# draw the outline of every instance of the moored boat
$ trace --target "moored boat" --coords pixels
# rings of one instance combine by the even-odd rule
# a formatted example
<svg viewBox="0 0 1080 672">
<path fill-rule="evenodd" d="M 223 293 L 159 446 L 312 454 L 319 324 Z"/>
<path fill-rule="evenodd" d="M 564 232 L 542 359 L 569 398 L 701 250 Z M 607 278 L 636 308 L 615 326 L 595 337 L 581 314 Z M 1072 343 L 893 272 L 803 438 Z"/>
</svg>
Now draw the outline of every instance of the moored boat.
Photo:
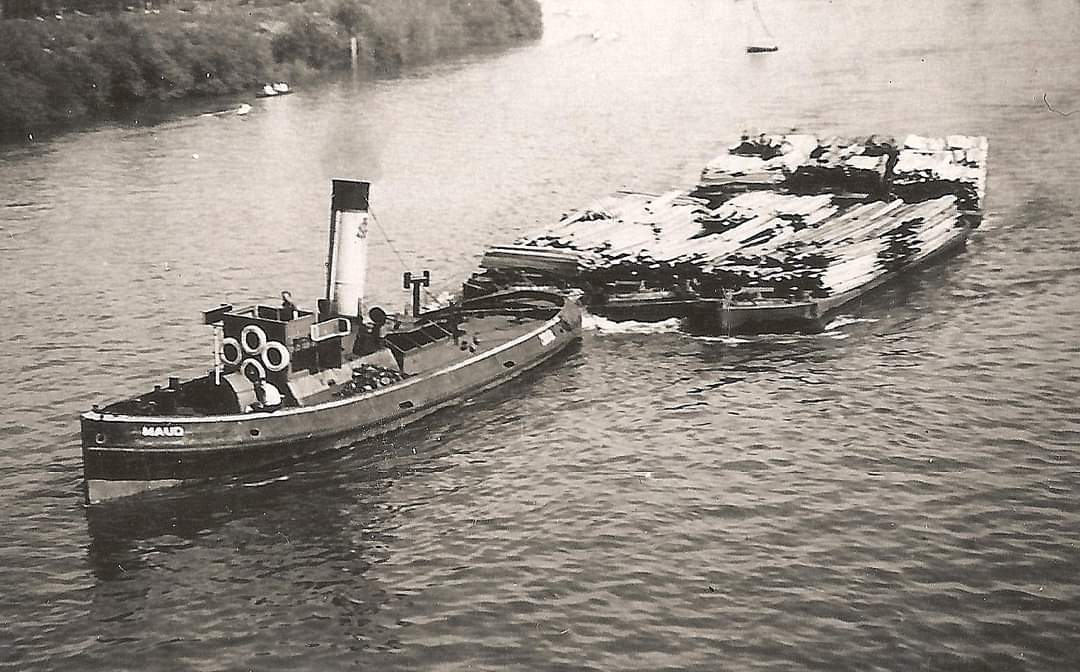
<svg viewBox="0 0 1080 672">
<path fill-rule="evenodd" d="M 759 8 L 757 0 L 751 0 L 751 5 L 753 17 L 747 19 L 747 30 L 748 34 L 746 52 L 752 54 L 777 52 L 779 48 L 774 37 L 766 24 Z"/>
<path fill-rule="evenodd" d="M 255 94 L 257 98 L 264 98 L 293 94 L 293 91 L 286 82 L 275 82 L 273 83 L 267 83 Z"/>
<path fill-rule="evenodd" d="M 551 359 L 580 337 L 580 311 L 573 298 L 539 290 L 507 290 L 474 297 L 429 312 L 420 311 L 419 291 L 431 277 L 405 275 L 405 285 L 413 290 L 413 312 L 406 316 L 390 316 L 376 306 L 362 314 L 368 220 L 368 183 L 334 180 L 326 296 L 313 311 L 301 310 L 285 299 L 281 307 L 262 305 L 238 308 L 226 304 L 203 313 L 204 322 L 215 330 L 214 367 L 206 375 L 181 382 L 179 377 L 138 396 L 89 411 L 81 416 L 84 472 L 90 504 L 190 480 L 242 474 L 390 432 L 504 382 Z"/>
</svg>

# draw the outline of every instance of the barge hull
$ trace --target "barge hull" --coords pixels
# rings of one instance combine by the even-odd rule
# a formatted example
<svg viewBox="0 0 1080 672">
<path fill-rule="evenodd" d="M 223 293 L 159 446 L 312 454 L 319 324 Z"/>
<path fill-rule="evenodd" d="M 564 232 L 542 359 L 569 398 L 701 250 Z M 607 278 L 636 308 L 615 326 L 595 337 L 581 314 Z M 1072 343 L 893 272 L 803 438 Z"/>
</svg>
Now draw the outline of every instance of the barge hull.
<svg viewBox="0 0 1080 672">
<path fill-rule="evenodd" d="M 704 299 L 702 309 L 694 312 L 688 326 L 691 330 L 727 334 L 784 333 L 818 333 L 844 309 L 873 291 L 889 284 L 906 274 L 960 253 L 965 247 L 970 230 L 965 228 L 922 257 L 846 292 L 816 300 L 784 302 L 767 302 L 725 305 L 722 299 Z"/>
<path fill-rule="evenodd" d="M 799 301 L 762 301 L 754 303 L 735 303 L 725 308 L 723 299 L 708 297 L 686 298 L 658 298 L 651 292 L 620 294 L 618 299 L 599 302 L 589 306 L 589 312 L 614 320 L 629 320 L 650 322 L 676 318 L 685 319 L 685 328 L 692 333 L 717 334 L 812 333 L 823 331 L 825 325 L 845 308 L 862 299 L 872 291 L 889 284 L 906 274 L 962 252 L 971 229 L 964 229 L 924 256 L 849 291 L 829 297 Z"/>
</svg>

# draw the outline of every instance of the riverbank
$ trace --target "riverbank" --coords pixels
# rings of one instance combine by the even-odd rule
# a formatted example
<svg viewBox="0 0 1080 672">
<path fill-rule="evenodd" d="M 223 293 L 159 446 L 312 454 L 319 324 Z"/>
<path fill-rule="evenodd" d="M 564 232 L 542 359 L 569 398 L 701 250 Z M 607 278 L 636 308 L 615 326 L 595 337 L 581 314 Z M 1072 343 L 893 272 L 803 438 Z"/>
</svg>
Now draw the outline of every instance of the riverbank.
<svg viewBox="0 0 1080 672">
<path fill-rule="evenodd" d="M 358 66 L 369 74 L 391 74 L 406 67 L 472 49 L 501 46 L 539 37 L 543 28 L 538 0 L 368 0 L 312 0 L 302 3 L 257 3 L 190 2 L 171 5 L 151 13 L 88 16 L 78 13 L 45 19 L 0 21 L 0 136 L 30 135 L 98 116 L 108 116 L 138 103 L 227 94 L 250 89 L 270 80 L 301 82 L 319 73 L 351 67 L 350 37 L 358 38 Z"/>
</svg>

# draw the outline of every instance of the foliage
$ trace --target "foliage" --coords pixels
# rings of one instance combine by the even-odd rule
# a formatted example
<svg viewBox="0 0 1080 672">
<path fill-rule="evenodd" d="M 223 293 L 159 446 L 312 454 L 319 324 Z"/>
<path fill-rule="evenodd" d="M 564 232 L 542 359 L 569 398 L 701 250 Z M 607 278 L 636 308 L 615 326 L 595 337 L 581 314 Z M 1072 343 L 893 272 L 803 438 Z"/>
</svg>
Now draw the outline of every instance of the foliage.
<svg viewBox="0 0 1080 672">
<path fill-rule="evenodd" d="M 91 115 L 105 115 L 119 108 L 144 101 L 229 93 L 255 87 L 281 73 L 296 75 L 349 67 L 349 37 L 358 38 L 362 65 L 372 73 L 396 73 L 399 69 L 472 48 L 498 46 L 539 36 L 542 28 L 538 0 L 307 0 L 299 3 L 280 0 L 246 0 L 246 5 L 191 5 L 192 12 L 168 7 L 160 14 L 70 16 L 63 20 L 0 20 L 0 134 L 23 133 Z"/>
<path fill-rule="evenodd" d="M 348 37 L 343 31 L 341 25 L 329 17 L 296 10 L 288 20 L 285 30 L 273 37 L 272 44 L 274 59 L 278 62 L 300 61 L 317 69 L 342 67 L 348 63 Z"/>
</svg>

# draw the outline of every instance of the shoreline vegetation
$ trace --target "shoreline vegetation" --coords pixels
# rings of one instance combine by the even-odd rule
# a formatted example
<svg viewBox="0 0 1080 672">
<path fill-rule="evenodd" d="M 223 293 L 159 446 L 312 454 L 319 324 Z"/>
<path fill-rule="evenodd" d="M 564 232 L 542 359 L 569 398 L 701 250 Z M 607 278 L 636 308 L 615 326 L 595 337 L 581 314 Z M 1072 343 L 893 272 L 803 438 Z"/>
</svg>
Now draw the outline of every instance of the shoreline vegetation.
<svg viewBox="0 0 1080 672">
<path fill-rule="evenodd" d="M 157 9 L 94 15 L 77 12 L 24 19 L 0 19 L 0 137 L 30 136 L 41 131 L 60 128 L 95 117 L 108 117 L 141 103 L 209 97 L 257 89 L 267 81 L 299 82 L 351 66 L 350 37 L 358 38 L 358 71 L 373 76 L 393 75 L 404 68 L 476 49 L 498 47 L 538 38 L 543 31 L 539 0 L 252 0 L 183 0 Z"/>
</svg>

